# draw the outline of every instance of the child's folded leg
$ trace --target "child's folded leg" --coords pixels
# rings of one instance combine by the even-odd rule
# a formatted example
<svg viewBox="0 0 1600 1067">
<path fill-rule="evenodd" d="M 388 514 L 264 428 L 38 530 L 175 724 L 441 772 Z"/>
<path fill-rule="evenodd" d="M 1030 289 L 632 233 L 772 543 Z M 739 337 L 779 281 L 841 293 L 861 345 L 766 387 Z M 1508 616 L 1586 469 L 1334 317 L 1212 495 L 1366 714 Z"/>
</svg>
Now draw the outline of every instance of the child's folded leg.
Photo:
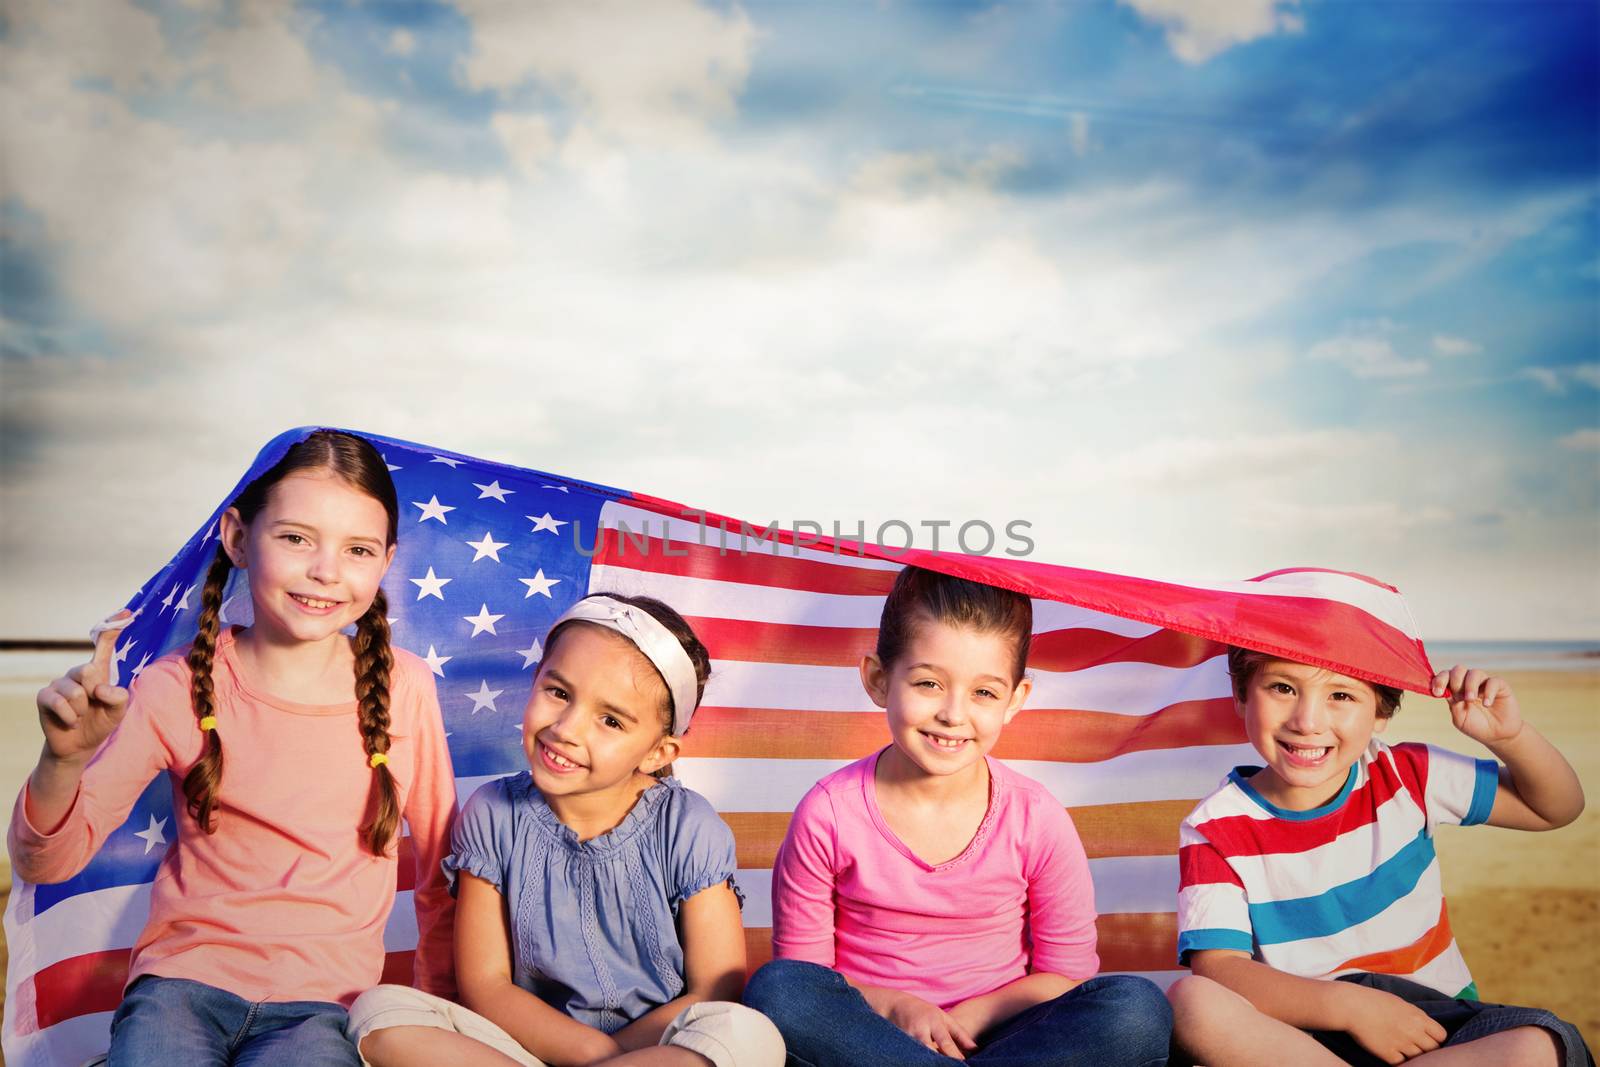
<svg viewBox="0 0 1600 1067">
<path fill-rule="evenodd" d="M 233 1067 L 276 1067 L 281 1064 L 293 1064 L 297 1067 L 357 1067 L 360 1058 L 345 1035 L 346 1013 L 338 1004 L 303 1002 L 271 1002 L 257 1005 L 258 1011 L 244 1039 L 239 1042 L 232 1063 Z"/>
<path fill-rule="evenodd" d="M 1410 980 L 1389 975 L 1362 973 L 1341 976 L 1338 980 L 1382 990 L 1415 1005 L 1444 1027 L 1449 1036 L 1440 1050 L 1416 1059 L 1420 1063 L 1475 1062 L 1459 1054 L 1489 1038 L 1501 1038 L 1492 1045 L 1485 1045 L 1472 1051 L 1485 1054 L 1484 1063 L 1505 1062 L 1548 1064 L 1558 1067 L 1593 1067 L 1594 1061 L 1578 1029 L 1547 1010 L 1454 998 Z M 1313 1035 L 1350 1064 L 1365 1065 L 1383 1062 L 1355 1044 L 1347 1033 Z M 1502 1047 L 1528 1053 L 1513 1060 L 1499 1059 Z M 1503 1036 L 1523 1030 L 1516 1038 Z"/>
<path fill-rule="evenodd" d="M 1107 975 L 1091 978 L 1058 997 L 1028 1009 L 980 1037 L 980 1049 L 967 1057 L 969 1063 L 986 1067 L 1041 1067 L 1062 1062 L 1089 1063 L 1111 1067 L 1160 1067 L 1167 1062 L 1172 1024 L 1172 1011 L 1162 991 L 1152 982 L 1135 976 Z"/>
<path fill-rule="evenodd" d="M 1248 1000 L 1219 983 L 1200 976 L 1187 976 L 1174 983 L 1167 993 L 1173 1012 L 1173 1036 L 1176 1046 L 1194 1062 L 1205 1064 L 1228 1064 L 1232 1067 L 1277 1067 L 1289 1063 L 1311 1067 L 1340 1067 L 1345 1062 L 1321 1045 L 1308 1033 L 1258 1011 Z"/>
<path fill-rule="evenodd" d="M 364 1067 L 444 1063 L 495 1067 L 505 1064 L 534 1067 L 546 1066 L 495 1023 L 461 1005 L 407 986 L 383 985 L 363 993 L 351 1007 L 346 1035 L 359 1053 Z"/>
<path fill-rule="evenodd" d="M 784 1067 L 785 1044 L 775 1025 L 764 1015 L 743 1005 L 730 1002 L 713 1001 L 692 1004 L 677 1016 L 663 1034 L 659 1044 L 682 1047 L 702 1055 L 716 1067 Z"/>
<path fill-rule="evenodd" d="M 755 972 L 744 991 L 745 1003 L 768 1017 L 775 1024 L 793 1060 L 816 1067 L 947 1067 L 955 1061 L 926 1047 L 871 1009 L 864 997 L 833 969 L 800 960 L 774 960 Z"/>
<path fill-rule="evenodd" d="M 146 975 L 136 980 L 127 990 L 113 1017 L 108 1067 L 133 1067 L 137 1065 L 181 1063 L 185 1065 L 227 1067 L 231 1060 L 230 1040 L 245 1024 L 251 1007 L 250 1001 L 199 982 Z"/>
</svg>

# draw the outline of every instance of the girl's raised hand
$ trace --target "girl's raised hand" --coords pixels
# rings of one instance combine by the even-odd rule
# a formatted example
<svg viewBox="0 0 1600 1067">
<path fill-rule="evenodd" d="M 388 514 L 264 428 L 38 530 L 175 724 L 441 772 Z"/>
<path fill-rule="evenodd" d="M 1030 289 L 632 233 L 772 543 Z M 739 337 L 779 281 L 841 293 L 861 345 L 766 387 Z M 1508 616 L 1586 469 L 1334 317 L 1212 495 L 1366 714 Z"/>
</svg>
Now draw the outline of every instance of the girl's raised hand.
<svg viewBox="0 0 1600 1067">
<path fill-rule="evenodd" d="M 1446 699 L 1455 727 L 1464 734 L 1486 745 L 1512 740 L 1521 732 L 1523 723 L 1518 703 L 1508 683 L 1481 670 L 1455 665 L 1448 670 L 1439 672 L 1432 680 L 1432 694 Z"/>
<path fill-rule="evenodd" d="M 107 621 L 120 624 L 101 630 L 97 635 L 93 657 L 89 662 L 75 667 L 38 692 L 36 700 L 41 725 L 50 755 L 63 762 L 84 761 L 95 752 L 121 720 L 128 701 L 128 690 L 110 683 L 115 644 L 130 615 L 125 611 Z"/>
</svg>

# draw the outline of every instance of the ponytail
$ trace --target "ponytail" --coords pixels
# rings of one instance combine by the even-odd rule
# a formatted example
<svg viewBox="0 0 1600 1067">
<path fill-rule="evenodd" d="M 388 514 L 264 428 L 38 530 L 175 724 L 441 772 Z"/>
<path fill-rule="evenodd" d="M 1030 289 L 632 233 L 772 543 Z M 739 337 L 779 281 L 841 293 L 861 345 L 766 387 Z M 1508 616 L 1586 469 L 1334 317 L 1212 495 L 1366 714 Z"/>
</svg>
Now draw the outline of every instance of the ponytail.
<svg viewBox="0 0 1600 1067">
<path fill-rule="evenodd" d="M 390 741 L 388 730 L 390 719 L 390 679 L 394 661 L 389 638 L 386 597 L 380 588 L 371 606 L 358 622 L 355 643 L 356 698 L 364 747 L 373 771 L 368 807 L 372 814 L 370 822 L 361 829 L 364 845 L 375 855 L 384 855 L 398 831 L 400 811 L 396 782 L 387 764 Z"/>
<path fill-rule="evenodd" d="M 220 624 L 222 597 L 232 566 L 226 551 L 220 545 L 208 571 L 203 588 L 197 634 L 187 656 L 187 664 L 191 673 L 191 701 L 196 719 L 201 725 L 204 749 L 203 754 L 186 775 L 183 784 L 188 811 L 203 832 L 210 834 L 216 832 L 212 817 L 223 770 L 223 755 L 221 741 L 215 725 L 216 709 L 212 670 Z"/>
</svg>

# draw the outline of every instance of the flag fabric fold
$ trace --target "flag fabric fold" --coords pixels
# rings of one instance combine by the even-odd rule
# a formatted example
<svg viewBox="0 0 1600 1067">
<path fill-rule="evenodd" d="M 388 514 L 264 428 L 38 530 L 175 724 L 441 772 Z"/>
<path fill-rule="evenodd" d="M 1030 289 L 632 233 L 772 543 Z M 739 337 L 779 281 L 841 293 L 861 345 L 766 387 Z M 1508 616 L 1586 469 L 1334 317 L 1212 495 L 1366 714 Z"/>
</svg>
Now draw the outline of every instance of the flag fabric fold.
<svg viewBox="0 0 1600 1067">
<path fill-rule="evenodd" d="M 391 467 L 401 506 L 399 547 L 385 583 L 395 643 L 423 657 L 434 671 L 461 799 L 485 781 L 522 769 L 521 714 L 548 625 L 573 601 L 596 591 L 656 595 L 687 617 L 710 651 L 714 673 L 675 770 L 686 784 L 707 796 L 735 831 L 751 967 L 770 958 L 770 865 L 796 802 L 817 778 L 888 743 L 882 716 L 863 692 L 855 665 L 873 645 L 883 599 L 900 566 L 914 564 L 1020 591 L 1035 599 L 1034 693 L 994 753 L 1047 786 L 1072 815 L 1091 860 L 1103 967 L 1168 981 L 1175 976 L 1178 824 L 1234 765 L 1253 762 L 1230 696 L 1224 653 L 1230 642 L 1424 693 L 1433 673 L 1414 623 L 1395 588 L 1359 575 L 1311 568 L 1278 571 L 1247 581 L 1178 583 L 1012 559 L 893 549 L 731 519 L 648 496 L 366 433 Z M 21 1067 L 78 1063 L 103 1050 L 157 868 L 174 833 L 169 784 L 157 779 L 83 872 L 58 886 L 15 883 L 4 919 L 9 950 L 3 1035 L 5 1062 Z M 124 684 L 193 637 L 204 573 L 213 555 L 224 500 L 169 562 L 128 601 L 136 617 L 117 642 L 116 660 Z M 417 936 L 405 860 L 386 936 L 389 979 L 406 980 Z M 268 442 L 228 500 L 315 428 L 306 426 Z M 235 571 L 223 600 L 226 623 L 250 622 L 247 576 Z"/>
</svg>

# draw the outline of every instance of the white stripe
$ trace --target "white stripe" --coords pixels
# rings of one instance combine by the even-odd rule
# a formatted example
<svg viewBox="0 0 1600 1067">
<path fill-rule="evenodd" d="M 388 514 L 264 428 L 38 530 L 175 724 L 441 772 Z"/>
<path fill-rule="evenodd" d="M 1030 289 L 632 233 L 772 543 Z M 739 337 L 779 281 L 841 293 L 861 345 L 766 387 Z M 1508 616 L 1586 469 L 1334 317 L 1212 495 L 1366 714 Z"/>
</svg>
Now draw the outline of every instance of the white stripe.
<svg viewBox="0 0 1600 1067">
<path fill-rule="evenodd" d="M 1176 901 L 1178 874 L 1176 858 L 1172 856 L 1116 857 L 1090 860 L 1089 865 L 1099 914 L 1172 912 Z M 772 870 L 764 868 L 740 868 L 735 878 L 746 899 L 743 910 L 743 925 L 749 929 L 772 926 L 771 894 Z"/>
<path fill-rule="evenodd" d="M 1395 593 L 1365 581 L 1342 574 L 1319 572 L 1298 572 L 1278 576 L 1261 582 L 1232 581 L 1210 582 L 1179 582 L 1169 583 L 1196 590 L 1215 591 L 1258 597 L 1295 597 L 1343 603 L 1363 611 L 1413 639 L 1419 638 L 1419 630 L 1402 599 Z"/>
<path fill-rule="evenodd" d="M 10 1030 L 11 1002 L 8 997 L 6 1008 L 7 1022 L 4 1043 L 4 1061 L 14 1067 L 72 1067 L 106 1051 L 109 1045 L 112 1012 L 100 1012 L 67 1019 L 41 1031 L 23 1036 L 14 1035 Z"/>
<path fill-rule="evenodd" d="M 1176 703 L 1229 697 L 1230 693 L 1224 657 L 1217 657 L 1193 668 L 1178 668 L 1142 663 L 1107 663 L 1072 672 L 1030 671 L 1034 685 L 1023 712 L 1031 708 L 1087 710 L 1134 716 L 1148 715 Z M 702 706 L 833 712 L 878 712 L 863 688 L 858 668 L 749 661 L 714 660 Z"/>
<path fill-rule="evenodd" d="M 133 946 L 147 921 L 152 884 L 147 882 L 135 885 L 119 886 L 82 893 L 61 900 L 43 913 L 14 928 L 8 922 L 7 937 L 12 954 L 9 971 L 31 975 L 70 957 Z M 32 959 L 19 960 L 18 946 L 24 943 L 32 944 Z"/>
<path fill-rule="evenodd" d="M 1349 959 L 1412 944 L 1434 927 L 1439 917 L 1439 903 L 1442 898 L 1439 863 L 1435 857 L 1412 891 L 1389 904 L 1383 911 L 1364 922 L 1324 936 L 1264 946 L 1262 951 L 1267 963 L 1290 973 L 1316 977 L 1326 975 Z"/>
<path fill-rule="evenodd" d="M 1176 855 L 1103 857 L 1089 860 L 1088 864 L 1095 891 L 1096 908 L 1099 914 L 1139 913 L 1171 913 L 1176 908 L 1179 880 L 1178 864 Z"/>
<path fill-rule="evenodd" d="M 748 534 L 743 534 L 737 519 L 730 522 L 726 533 L 713 521 L 700 522 L 666 516 L 623 503 L 607 502 L 600 511 L 600 523 L 616 530 L 625 523 L 630 534 L 648 533 L 653 537 L 664 537 L 673 541 L 719 549 L 725 546 L 729 555 L 754 555 L 794 557 L 858 569 L 885 571 L 898 571 L 903 565 L 899 563 L 777 543 L 766 539 L 766 527 L 748 523 Z M 592 530 L 582 534 L 585 547 L 592 543 Z M 780 521 L 779 532 L 792 531 L 792 523 L 785 527 Z M 807 529 L 800 533 L 808 540 L 813 532 Z M 831 525 L 823 533 L 831 535 Z M 855 533 L 852 527 L 842 533 Z M 630 542 L 637 545 L 637 537 Z"/>
<path fill-rule="evenodd" d="M 877 629 L 880 620 L 884 597 L 876 595 L 832 594 L 656 573 L 598 564 L 590 569 L 589 591 L 651 596 L 662 600 L 685 616 L 803 625 Z"/>
<path fill-rule="evenodd" d="M 1050 761 L 1006 760 L 1007 766 L 1043 784 L 1063 805 L 1070 806 L 1165 800 L 1192 800 L 1210 792 L 1231 767 L 1248 761 L 1255 751 L 1246 744 L 1134 752 L 1096 763 L 1073 764 Z M 802 797 L 818 779 L 853 762 L 849 760 L 824 760 L 684 757 L 675 761 L 674 770 L 683 783 L 703 795 L 720 812 L 792 812 Z"/>
<path fill-rule="evenodd" d="M 1143 638 L 1159 632 L 1163 627 L 1048 599 L 1032 598 L 1034 635 L 1058 630 L 1081 629 L 1093 629 L 1131 638 Z"/>
</svg>

